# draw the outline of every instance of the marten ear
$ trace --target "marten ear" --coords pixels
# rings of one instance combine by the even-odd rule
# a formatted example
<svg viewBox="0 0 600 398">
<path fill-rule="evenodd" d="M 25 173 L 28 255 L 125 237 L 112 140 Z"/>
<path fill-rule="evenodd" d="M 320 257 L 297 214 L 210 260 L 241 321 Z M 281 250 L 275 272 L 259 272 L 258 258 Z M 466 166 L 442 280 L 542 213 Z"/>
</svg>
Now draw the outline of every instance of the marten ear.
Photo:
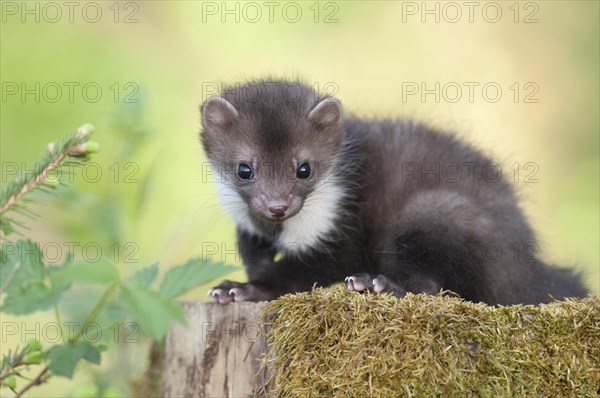
<svg viewBox="0 0 600 398">
<path fill-rule="evenodd" d="M 342 119 L 342 107 L 339 101 L 334 98 L 326 98 L 317 104 L 311 111 L 308 117 L 310 121 L 322 128 L 336 128 L 340 126 Z"/>
<path fill-rule="evenodd" d="M 236 120 L 238 116 L 238 112 L 233 105 L 223 98 L 218 96 L 210 96 L 202 107 L 202 121 L 204 129 L 214 129 L 219 130 L 227 127 L 231 123 Z"/>
</svg>

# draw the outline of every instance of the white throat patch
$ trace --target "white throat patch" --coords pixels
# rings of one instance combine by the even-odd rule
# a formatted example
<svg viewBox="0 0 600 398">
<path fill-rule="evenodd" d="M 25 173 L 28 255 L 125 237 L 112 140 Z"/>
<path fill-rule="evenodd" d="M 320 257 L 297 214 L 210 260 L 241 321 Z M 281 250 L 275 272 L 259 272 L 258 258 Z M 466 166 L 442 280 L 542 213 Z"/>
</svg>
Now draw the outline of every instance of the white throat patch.
<svg viewBox="0 0 600 398">
<path fill-rule="evenodd" d="M 326 176 L 315 184 L 314 190 L 306 199 L 302 208 L 295 216 L 283 221 L 283 229 L 278 238 L 277 246 L 285 253 L 292 253 L 305 251 L 313 247 L 323 240 L 327 240 L 327 235 L 331 233 L 336 227 L 335 223 L 340 214 L 341 203 L 346 196 L 346 192 L 334 177 Z"/>
<path fill-rule="evenodd" d="M 301 210 L 294 216 L 282 222 L 282 231 L 274 242 L 280 251 L 291 254 L 305 251 L 315 247 L 321 240 L 327 240 L 327 236 L 336 228 L 335 224 L 340 214 L 341 203 L 347 194 L 340 183 L 336 181 L 335 177 L 325 176 L 315 184 L 314 190 L 306 199 Z M 234 188 L 222 179 L 218 179 L 217 184 L 222 205 L 231 215 L 239 228 L 256 235 L 263 235 L 250 219 L 247 205 Z"/>
</svg>

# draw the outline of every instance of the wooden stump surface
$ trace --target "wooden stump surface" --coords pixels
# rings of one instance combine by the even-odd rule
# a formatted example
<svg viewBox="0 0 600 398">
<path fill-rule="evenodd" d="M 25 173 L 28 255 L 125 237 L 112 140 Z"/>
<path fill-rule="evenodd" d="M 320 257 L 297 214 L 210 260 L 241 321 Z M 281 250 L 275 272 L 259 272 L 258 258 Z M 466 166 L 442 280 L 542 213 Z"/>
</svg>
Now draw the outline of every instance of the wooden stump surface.
<svg viewBox="0 0 600 398">
<path fill-rule="evenodd" d="M 260 358 L 267 348 L 266 341 L 261 334 L 260 315 L 266 303 L 253 303 L 245 302 L 222 305 L 215 303 L 195 302 L 190 301 L 182 303 L 189 325 L 174 324 L 168 334 L 165 343 L 164 369 L 162 380 L 162 397 L 256 397 L 266 396 L 269 390 L 267 369 L 260 371 Z"/>
</svg>

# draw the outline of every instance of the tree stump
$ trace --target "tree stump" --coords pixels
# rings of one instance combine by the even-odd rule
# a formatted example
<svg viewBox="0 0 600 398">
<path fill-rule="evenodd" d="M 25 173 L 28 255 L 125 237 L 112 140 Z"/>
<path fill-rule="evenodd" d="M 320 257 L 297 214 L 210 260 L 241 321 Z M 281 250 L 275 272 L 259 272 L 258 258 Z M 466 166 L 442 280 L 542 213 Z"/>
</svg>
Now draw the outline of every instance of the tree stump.
<svg viewBox="0 0 600 398">
<path fill-rule="evenodd" d="M 260 370 L 260 359 L 267 349 L 267 344 L 261 331 L 260 316 L 265 304 L 244 302 L 225 305 L 191 301 L 182 303 L 188 322 L 187 326 L 175 324 L 168 333 L 165 344 L 164 370 L 162 380 L 162 397 L 265 397 L 272 388 L 269 384 L 268 369 Z"/>
</svg>

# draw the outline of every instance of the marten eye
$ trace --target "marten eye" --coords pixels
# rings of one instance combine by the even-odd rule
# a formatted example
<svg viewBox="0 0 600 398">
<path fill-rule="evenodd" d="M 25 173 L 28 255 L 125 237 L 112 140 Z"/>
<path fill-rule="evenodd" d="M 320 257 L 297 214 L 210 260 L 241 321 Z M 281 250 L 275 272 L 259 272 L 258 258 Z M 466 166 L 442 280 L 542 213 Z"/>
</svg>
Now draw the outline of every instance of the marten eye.
<svg viewBox="0 0 600 398">
<path fill-rule="evenodd" d="M 304 163 L 300 165 L 297 171 L 297 177 L 301 179 L 306 179 L 310 177 L 311 170 L 309 165 L 308 163 Z"/>
<path fill-rule="evenodd" d="M 250 166 L 244 163 L 238 164 L 238 168 L 237 173 L 240 179 L 246 180 L 251 179 L 254 175 L 252 170 Z"/>
</svg>

